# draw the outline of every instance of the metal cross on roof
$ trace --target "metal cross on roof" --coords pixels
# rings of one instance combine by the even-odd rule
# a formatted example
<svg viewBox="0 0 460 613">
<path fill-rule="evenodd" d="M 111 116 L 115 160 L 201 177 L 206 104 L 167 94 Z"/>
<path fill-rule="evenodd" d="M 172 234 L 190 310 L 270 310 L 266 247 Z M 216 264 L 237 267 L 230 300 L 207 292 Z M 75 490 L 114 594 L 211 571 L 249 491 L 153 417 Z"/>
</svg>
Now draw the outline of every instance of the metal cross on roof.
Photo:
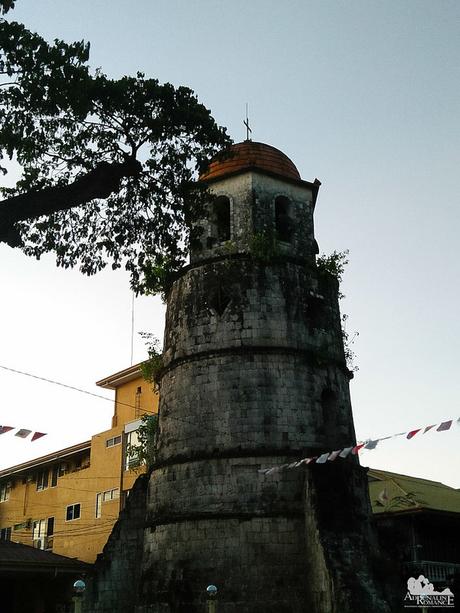
<svg viewBox="0 0 460 613">
<path fill-rule="evenodd" d="M 248 105 L 246 102 L 246 120 L 243 122 L 246 127 L 246 140 L 251 140 L 250 135 L 251 133 L 252 135 L 252 130 L 249 125 L 248 110 Z"/>
</svg>

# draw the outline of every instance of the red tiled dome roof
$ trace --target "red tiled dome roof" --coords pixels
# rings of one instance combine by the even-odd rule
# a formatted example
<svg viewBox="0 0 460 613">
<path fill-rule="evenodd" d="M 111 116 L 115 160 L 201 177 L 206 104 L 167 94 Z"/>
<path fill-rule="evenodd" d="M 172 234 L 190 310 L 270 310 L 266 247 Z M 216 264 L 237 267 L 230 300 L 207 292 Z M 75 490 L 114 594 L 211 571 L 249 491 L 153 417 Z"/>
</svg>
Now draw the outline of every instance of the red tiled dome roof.
<svg viewBox="0 0 460 613">
<path fill-rule="evenodd" d="M 207 170 L 200 177 L 201 180 L 212 180 L 243 170 L 258 169 L 286 177 L 291 179 L 300 180 L 300 175 L 294 163 L 283 153 L 279 150 L 269 145 L 262 143 L 250 141 L 245 141 L 240 143 L 235 144 L 230 147 L 228 154 L 224 154 L 222 158 L 211 162 Z"/>
</svg>

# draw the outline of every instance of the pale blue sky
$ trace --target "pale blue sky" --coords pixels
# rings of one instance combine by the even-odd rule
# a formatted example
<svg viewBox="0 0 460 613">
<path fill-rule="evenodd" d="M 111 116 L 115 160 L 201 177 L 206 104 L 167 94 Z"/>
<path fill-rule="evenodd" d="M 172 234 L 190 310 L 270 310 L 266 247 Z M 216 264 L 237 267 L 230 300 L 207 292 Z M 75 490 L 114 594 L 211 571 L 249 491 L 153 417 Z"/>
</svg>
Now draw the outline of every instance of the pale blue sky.
<svg viewBox="0 0 460 613">
<path fill-rule="evenodd" d="M 48 38 L 91 41 L 91 65 L 115 77 L 140 71 L 164 81 L 191 86 L 236 141 L 244 139 L 243 115 L 248 101 L 254 139 L 274 145 L 289 155 L 307 181 L 317 177 L 322 181 L 316 214 L 316 232 L 321 251 L 350 249 L 350 264 L 345 275 L 343 310 L 349 314 L 349 330 L 361 333 L 355 344 L 359 371 L 351 385 L 357 434 L 361 437 L 385 435 L 460 416 L 458 363 L 460 350 L 458 237 L 460 229 L 458 188 L 459 164 L 460 3 L 446 0 L 321 1 L 224 0 L 138 0 L 129 4 L 118 0 L 19 0 L 12 16 Z M 129 365 L 130 295 L 125 275 L 108 272 L 90 279 L 73 272 L 56 270 L 49 260 L 37 263 L 3 246 L 0 250 L 0 280 L 2 284 L 0 363 L 94 390 L 93 381 Z M 33 444 L 3 436 L 1 466 L 77 441 L 109 426 L 110 404 L 1 372 L 0 420 L 50 431 L 50 436 Z M 460 488 L 459 428 L 450 432 L 428 434 L 421 440 L 396 440 L 362 456 L 362 464 L 442 480 Z M 136 329 L 162 332 L 162 310 L 158 300 L 140 299 L 136 306 Z M 137 340 L 135 359 L 143 359 L 142 344 Z"/>
</svg>

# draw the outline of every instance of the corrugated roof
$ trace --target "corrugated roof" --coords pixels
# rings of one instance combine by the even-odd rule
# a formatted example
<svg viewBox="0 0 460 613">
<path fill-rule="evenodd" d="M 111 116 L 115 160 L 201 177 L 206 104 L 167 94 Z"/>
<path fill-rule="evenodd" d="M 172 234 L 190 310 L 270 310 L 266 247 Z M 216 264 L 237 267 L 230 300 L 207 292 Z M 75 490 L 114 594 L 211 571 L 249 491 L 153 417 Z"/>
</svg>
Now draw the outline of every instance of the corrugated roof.
<svg viewBox="0 0 460 613">
<path fill-rule="evenodd" d="M 90 569 L 91 565 L 76 559 L 41 550 L 33 547 L 9 541 L 0 540 L 0 569 L 15 567 L 19 569 L 38 571 L 48 569 L 58 569 L 62 572 L 73 572 Z"/>
<path fill-rule="evenodd" d="M 409 512 L 418 512 L 424 510 L 460 513 L 460 490 L 448 486 L 440 482 L 374 469 L 370 469 L 368 473 L 370 498 L 374 514 Z"/>
<path fill-rule="evenodd" d="M 20 474 L 38 466 L 44 464 L 68 457 L 68 456 L 91 449 L 91 441 L 85 441 L 85 442 L 74 445 L 51 453 L 17 465 L 4 469 L 0 471 L 0 478 L 5 478 L 14 474 Z"/>
</svg>

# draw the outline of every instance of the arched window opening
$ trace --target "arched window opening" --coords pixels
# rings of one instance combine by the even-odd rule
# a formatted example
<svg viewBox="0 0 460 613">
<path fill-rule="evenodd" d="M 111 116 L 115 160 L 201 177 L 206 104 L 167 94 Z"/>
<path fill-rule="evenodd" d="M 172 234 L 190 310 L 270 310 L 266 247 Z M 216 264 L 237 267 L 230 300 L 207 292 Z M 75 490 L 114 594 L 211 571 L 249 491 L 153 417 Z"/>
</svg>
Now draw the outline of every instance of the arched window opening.
<svg viewBox="0 0 460 613">
<path fill-rule="evenodd" d="M 213 212 L 214 222 L 216 229 L 218 242 L 224 242 L 230 240 L 231 236 L 230 209 L 230 201 L 228 197 L 224 196 L 220 196 L 214 201 Z"/>
<path fill-rule="evenodd" d="M 293 221 L 291 217 L 291 208 L 289 198 L 282 196 L 278 196 L 275 200 L 275 220 L 276 236 L 279 241 L 287 242 L 291 242 L 293 227 Z"/>
</svg>

